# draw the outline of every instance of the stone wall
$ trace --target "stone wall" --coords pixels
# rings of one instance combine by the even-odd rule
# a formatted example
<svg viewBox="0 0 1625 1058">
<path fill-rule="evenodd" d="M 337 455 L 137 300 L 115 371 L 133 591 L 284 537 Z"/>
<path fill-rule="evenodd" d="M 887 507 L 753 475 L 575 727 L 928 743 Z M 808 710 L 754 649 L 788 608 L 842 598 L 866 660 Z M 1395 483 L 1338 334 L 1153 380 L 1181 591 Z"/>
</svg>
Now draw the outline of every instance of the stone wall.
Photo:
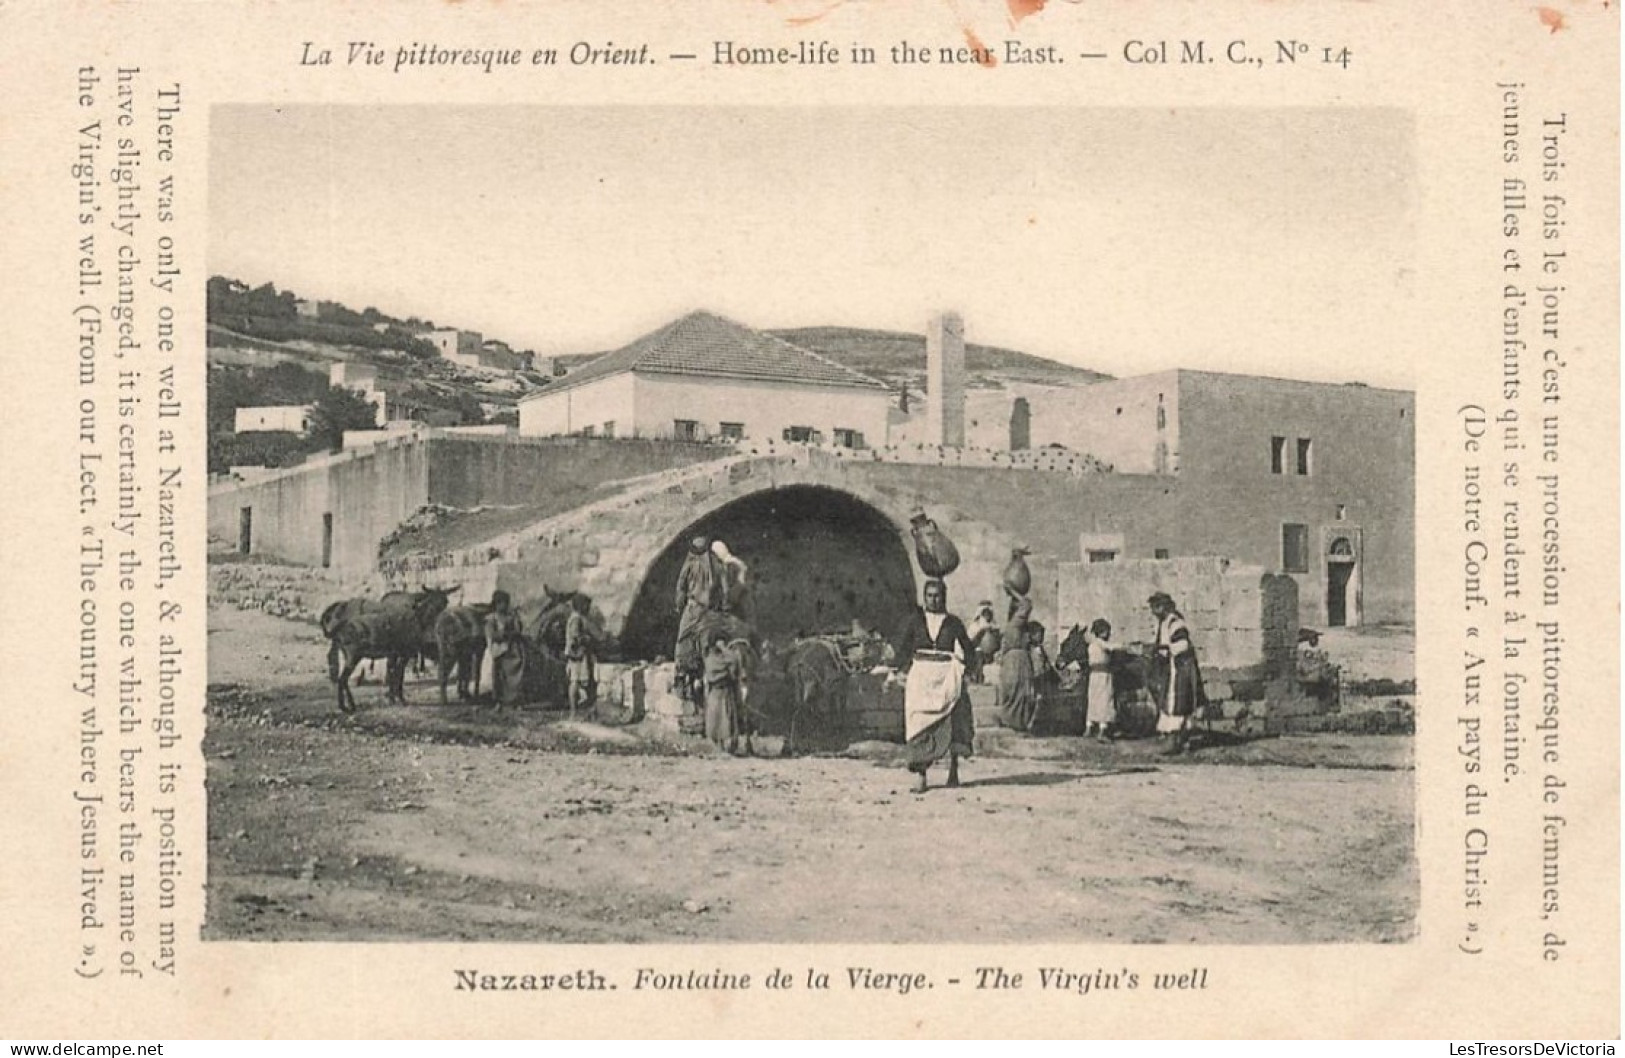
<svg viewBox="0 0 1625 1058">
<path fill-rule="evenodd" d="M 248 482 L 221 482 L 210 486 L 208 501 L 209 537 L 236 549 L 244 509 L 250 511 L 251 537 L 249 553 L 322 568 L 327 523 L 332 526 L 326 557 L 331 568 L 341 575 L 365 575 L 376 567 L 378 541 L 429 500 L 430 453 L 426 446 L 409 437 L 363 449 L 314 458 L 299 466 L 275 471 Z"/>
<path fill-rule="evenodd" d="M 583 438 L 489 438 L 438 434 L 428 439 L 431 454 L 428 487 L 429 502 L 460 508 L 521 505 L 543 502 L 562 510 L 572 495 L 585 499 L 606 484 L 725 458 L 736 453 L 728 446 L 649 440 L 594 441 Z"/>
<path fill-rule="evenodd" d="M 874 740 L 903 742 L 905 728 L 902 686 L 880 674 L 860 673 L 850 677 L 846 715 L 839 724 L 828 724 L 817 718 L 798 728 L 796 749 L 838 749 L 855 742 Z M 680 698 L 673 688 L 674 668 L 669 662 L 655 665 L 613 666 L 613 675 L 600 690 L 601 700 L 630 720 L 649 723 L 674 733 L 698 733 L 704 729 L 701 708 Z M 780 681 L 760 678 L 750 686 L 746 707 L 752 713 L 758 734 L 779 737 L 787 736 L 785 697 L 789 689 Z"/>
<path fill-rule="evenodd" d="M 287 619 L 316 623 L 322 611 L 331 603 L 343 598 L 378 595 L 377 585 L 365 577 L 342 581 L 321 570 L 303 566 L 233 561 L 208 565 L 210 602 L 247 610 L 258 610 Z"/>
<path fill-rule="evenodd" d="M 1154 642 L 1155 624 L 1146 602 L 1158 590 L 1172 596 L 1187 622 L 1204 668 L 1213 672 L 1255 670 L 1276 677 L 1292 671 L 1292 653 L 1298 630 L 1295 586 L 1290 578 L 1265 572 L 1257 566 L 1234 565 L 1224 558 L 1180 558 L 1164 560 L 1132 560 L 1109 563 L 1070 562 L 1059 565 L 1060 616 L 1067 627 L 1103 617 L 1112 624 L 1114 645 Z"/>
</svg>

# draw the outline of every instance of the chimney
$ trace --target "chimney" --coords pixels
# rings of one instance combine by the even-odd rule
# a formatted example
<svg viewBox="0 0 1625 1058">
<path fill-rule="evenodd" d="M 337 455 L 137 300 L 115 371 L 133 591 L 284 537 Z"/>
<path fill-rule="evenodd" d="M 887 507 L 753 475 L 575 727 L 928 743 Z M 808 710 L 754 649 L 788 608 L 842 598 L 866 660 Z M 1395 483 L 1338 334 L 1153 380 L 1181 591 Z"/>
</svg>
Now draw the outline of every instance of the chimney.
<svg viewBox="0 0 1625 1058">
<path fill-rule="evenodd" d="M 927 326 L 927 430 L 929 442 L 947 447 L 963 447 L 965 440 L 965 353 L 963 322 L 957 313 L 948 312 L 932 317 Z"/>
</svg>

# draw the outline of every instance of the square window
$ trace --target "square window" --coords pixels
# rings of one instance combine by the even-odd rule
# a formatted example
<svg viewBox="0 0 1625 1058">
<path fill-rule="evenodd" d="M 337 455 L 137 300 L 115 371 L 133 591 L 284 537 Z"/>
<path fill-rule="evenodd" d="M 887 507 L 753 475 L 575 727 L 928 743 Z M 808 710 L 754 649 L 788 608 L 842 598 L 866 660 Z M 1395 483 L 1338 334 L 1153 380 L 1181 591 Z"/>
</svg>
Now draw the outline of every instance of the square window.
<svg viewBox="0 0 1625 1058">
<path fill-rule="evenodd" d="M 1305 573 L 1309 572 L 1308 525 L 1288 523 L 1282 526 L 1282 558 L 1281 563 L 1283 571 L 1290 573 Z"/>
<path fill-rule="evenodd" d="M 1157 548 L 1154 552 L 1154 558 L 1158 560 L 1165 560 L 1170 557 L 1170 553 L 1168 549 L 1164 548 Z"/>
<path fill-rule="evenodd" d="M 606 421 L 602 427 L 602 437 L 612 439 L 615 437 L 615 421 Z"/>
<path fill-rule="evenodd" d="M 1300 438 L 1297 440 L 1296 455 L 1296 473 L 1301 476 L 1306 476 L 1310 474 L 1312 469 L 1312 439 Z"/>
<path fill-rule="evenodd" d="M 1100 549 L 1091 549 L 1087 551 L 1087 559 L 1089 563 L 1094 564 L 1115 562 L 1118 554 L 1116 550 Z"/>
<path fill-rule="evenodd" d="M 861 431 L 845 428 L 834 428 L 833 433 L 834 441 L 837 446 L 854 449 L 864 449 L 864 437 Z"/>
<path fill-rule="evenodd" d="M 596 436 L 596 427 L 591 425 L 583 427 L 581 431 L 581 436 L 585 438 L 592 438 Z"/>
<path fill-rule="evenodd" d="M 1280 474 L 1284 473 L 1284 465 L 1286 438 L 1274 435 L 1271 439 L 1271 473 Z"/>
<path fill-rule="evenodd" d="M 791 442 L 806 443 L 814 440 L 815 432 L 812 427 L 802 426 L 791 426 L 785 428 L 783 432 L 783 439 Z"/>
<path fill-rule="evenodd" d="M 744 424 L 736 422 L 724 422 L 719 424 L 719 436 L 725 439 L 738 440 L 744 438 Z"/>
<path fill-rule="evenodd" d="M 673 435 L 674 439 L 682 441 L 694 441 L 699 439 L 699 423 L 691 420 L 674 420 L 674 426 Z"/>
</svg>

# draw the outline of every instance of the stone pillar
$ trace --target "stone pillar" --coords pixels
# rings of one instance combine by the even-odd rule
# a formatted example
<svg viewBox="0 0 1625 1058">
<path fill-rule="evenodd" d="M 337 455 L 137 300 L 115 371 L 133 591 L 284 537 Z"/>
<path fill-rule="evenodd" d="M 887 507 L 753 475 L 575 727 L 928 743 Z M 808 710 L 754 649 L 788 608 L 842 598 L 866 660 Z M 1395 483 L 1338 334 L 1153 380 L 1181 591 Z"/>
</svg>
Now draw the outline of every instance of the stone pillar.
<svg viewBox="0 0 1625 1058">
<path fill-rule="evenodd" d="M 948 312 L 934 317 L 929 321 L 927 331 L 927 426 L 928 442 L 948 447 L 963 447 L 965 440 L 965 350 L 963 322 L 957 313 Z"/>
</svg>

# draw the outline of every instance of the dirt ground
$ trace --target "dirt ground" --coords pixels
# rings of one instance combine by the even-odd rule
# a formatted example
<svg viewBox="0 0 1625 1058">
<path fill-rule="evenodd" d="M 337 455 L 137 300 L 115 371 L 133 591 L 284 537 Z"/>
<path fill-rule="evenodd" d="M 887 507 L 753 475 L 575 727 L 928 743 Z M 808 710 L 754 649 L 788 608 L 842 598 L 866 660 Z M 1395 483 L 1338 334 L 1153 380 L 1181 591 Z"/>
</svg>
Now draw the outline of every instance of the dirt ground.
<svg viewBox="0 0 1625 1058">
<path fill-rule="evenodd" d="M 866 745 L 862 757 L 730 758 L 695 740 L 567 720 L 555 714 L 438 706 L 430 683 L 407 684 L 412 706 L 384 708 L 377 685 L 358 688 L 359 714 L 339 717 L 324 672 L 324 644 L 314 626 L 227 607 L 210 608 L 208 937 L 223 940 L 493 940 L 579 942 L 1038 942 L 1301 943 L 1403 941 L 1413 936 L 1418 897 L 1410 738 L 1311 735 L 1219 746 L 1169 760 L 1151 742 L 1098 745 L 1077 740 L 998 738 L 964 770 L 965 786 L 915 795 L 893 749 Z M 921 889 L 931 892 L 935 914 L 918 914 Z"/>
</svg>

